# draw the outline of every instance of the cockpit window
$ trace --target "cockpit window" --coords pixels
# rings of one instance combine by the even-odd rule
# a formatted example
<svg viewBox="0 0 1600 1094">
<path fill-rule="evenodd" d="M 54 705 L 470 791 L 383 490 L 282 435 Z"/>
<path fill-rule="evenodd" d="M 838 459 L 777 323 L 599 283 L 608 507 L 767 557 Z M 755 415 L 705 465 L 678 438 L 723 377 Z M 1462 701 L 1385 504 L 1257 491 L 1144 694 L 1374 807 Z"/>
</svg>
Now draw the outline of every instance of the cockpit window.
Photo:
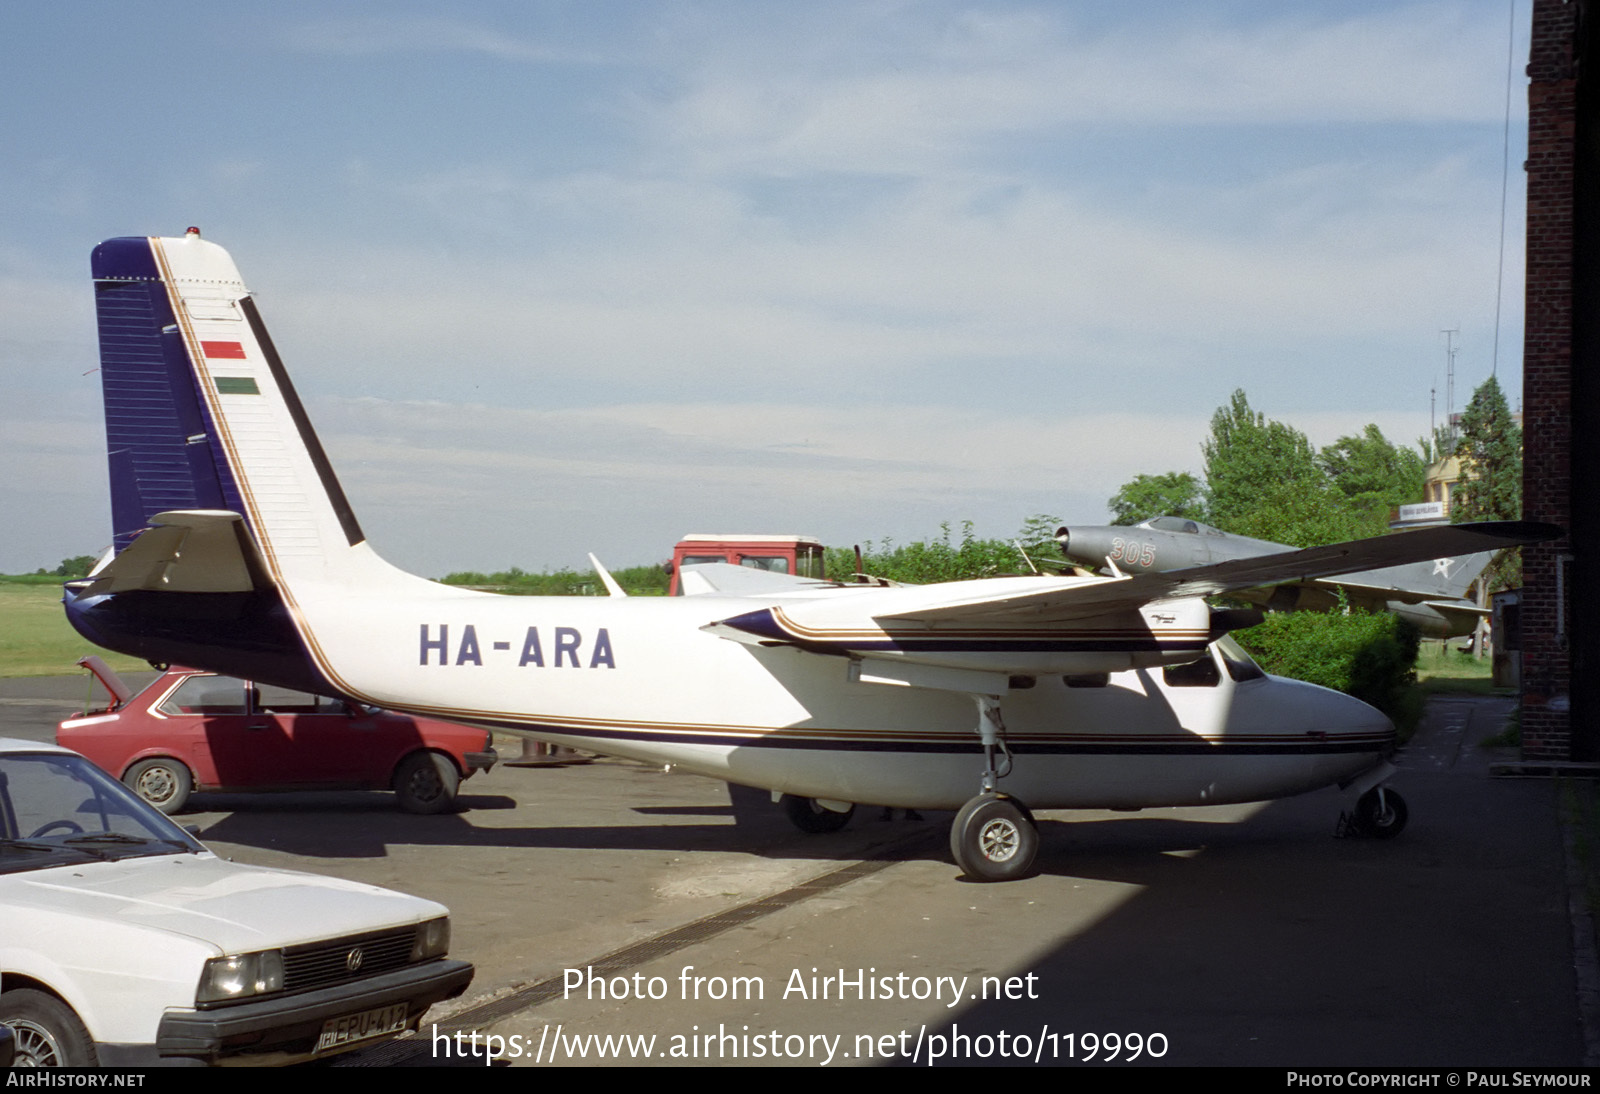
<svg viewBox="0 0 1600 1094">
<path fill-rule="evenodd" d="M 1266 674 L 1243 647 L 1230 635 L 1225 635 L 1214 644 L 1232 678 L 1236 683 L 1265 678 Z"/>
<path fill-rule="evenodd" d="M 1162 516 L 1147 521 L 1145 526 L 1154 529 L 1192 534 L 1199 534 L 1199 525 L 1194 521 L 1172 516 Z"/>
</svg>

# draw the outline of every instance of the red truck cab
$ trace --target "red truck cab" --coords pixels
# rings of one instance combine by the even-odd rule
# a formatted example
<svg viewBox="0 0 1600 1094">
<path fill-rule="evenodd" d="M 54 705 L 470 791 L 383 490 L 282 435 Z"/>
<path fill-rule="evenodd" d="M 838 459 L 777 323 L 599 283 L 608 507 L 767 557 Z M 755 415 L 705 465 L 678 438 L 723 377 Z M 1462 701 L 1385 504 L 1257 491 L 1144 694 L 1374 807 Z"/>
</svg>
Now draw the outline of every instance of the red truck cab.
<svg viewBox="0 0 1600 1094">
<path fill-rule="evenodd" d="M 825 577 L 823 547 L 819 540 L 810 536 L 780 535 L 687 534 L 674 547 L 669 595 L 681 595 L 680 577 L 683 566 L 710 563 L 725 563 L 820 580 Z"/>
</svg>

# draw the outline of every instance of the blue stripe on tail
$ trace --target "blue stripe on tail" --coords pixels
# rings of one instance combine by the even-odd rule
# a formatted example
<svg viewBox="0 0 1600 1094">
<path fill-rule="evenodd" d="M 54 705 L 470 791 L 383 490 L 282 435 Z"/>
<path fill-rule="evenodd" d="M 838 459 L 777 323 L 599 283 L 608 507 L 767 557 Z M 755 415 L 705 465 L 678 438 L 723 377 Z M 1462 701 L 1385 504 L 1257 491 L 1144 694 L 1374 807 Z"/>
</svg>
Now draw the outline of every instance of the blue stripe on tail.
<svg viewBox="0 0 1600 1094">
<path fill-rule="evenodd" d="M 151 516 L 167 510 L 208 509 L 243 511 L 241 497 L 227 464 L 213 448 L 214 430 L 197 388 L 194 373 L 147 238 L 132 237 L 108 240 L 93 251 L 91 263 L 95 284 L 111 490 L 114 544 L 118 553 L 147 525 Z"/>
</svg>

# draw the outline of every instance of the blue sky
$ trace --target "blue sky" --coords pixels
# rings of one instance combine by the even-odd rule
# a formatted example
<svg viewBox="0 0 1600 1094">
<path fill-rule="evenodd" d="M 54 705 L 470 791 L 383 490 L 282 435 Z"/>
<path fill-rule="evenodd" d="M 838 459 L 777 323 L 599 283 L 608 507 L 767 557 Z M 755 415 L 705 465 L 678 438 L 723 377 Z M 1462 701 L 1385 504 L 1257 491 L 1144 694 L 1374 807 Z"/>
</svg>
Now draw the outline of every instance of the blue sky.
<svg viewBox="0 0 1600 1094">
<path fill-rule="evenodd" d="M 0 208 L 1 503 L 10 516 L 0 571 L 29 570 L 104 547 L 110 536 L 87 254 L 104 237 L 201 230 L 234 253 L 375 547 L 393 562 L 435 577 L 452 569 L 580 565 L 589 549 L 616 567 L 660 560 L 687 531 L 800 532 L 837 544 L 936 535 L 941 521 L 973 520 L 980 535 L 1008 536 L 1034 512 L 1098 523 L 1116 487 L 1142 471 L 1197 470 L 1211 413 L 1242 386 L 1254 406 L 1328 443 L 1371 422 L 1410 442 L 1445 412 L 1444 328 L 1458 328 L 1456 408 L 1489 373 L 1494 352 L 1509 3 L 975 3 L 844 3 L 0 4 Z M 1519 402 L 1528 0 L 1517 0 L 1500 376 Z"/>
</svg>

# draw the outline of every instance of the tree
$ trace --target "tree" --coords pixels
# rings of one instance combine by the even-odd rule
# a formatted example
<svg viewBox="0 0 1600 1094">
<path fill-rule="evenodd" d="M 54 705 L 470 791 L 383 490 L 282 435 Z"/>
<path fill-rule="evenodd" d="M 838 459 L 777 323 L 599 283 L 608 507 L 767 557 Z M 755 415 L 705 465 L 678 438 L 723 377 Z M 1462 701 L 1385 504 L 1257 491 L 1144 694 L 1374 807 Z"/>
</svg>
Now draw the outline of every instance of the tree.
<svg viewBox="0 0 1600 1094">
<path fill-rule="evenodd" d="M 940 537 L 899 546 L 884 538 L 875 548 L 869 545 L 862 552 L 862 570 L 868 574 L 910 584 L 927 584 L 1026 572 L 1026 566 L 1011 541 L 976 538 L 972 521 L 962 521 L 960 527 L 960 543 L 953 543 L 950 522 L 940 523 Z M 856 568 L 853 553 L 849 548 L 829 548 L 826 557 L 826 572 L 833 578 L 847 578 Z M 1052 521 L 1052 531 L 1057 519 L 1040 517 Z"/>
<path fill-rule="evenodd" d="M 1455 523 L 1484 520 L 1515 520 L 1521 517 L 1522 439 L 1496 378 L 1492 376 L 1477 388 L 1461 420 L 1461 434 L 1454 453 L 1461 461 L 1462 478 L 1451 497 L 1451 520 Z M 1504 588 L 1520 584 L 1520 560 L 1514 551 L 1504 551 L 1488 571 L 1489 587 Z"/>
<path fill-rule="evenodd" d="M 1521 516 L 1521 431 L 1515 422 L 1496 379 L 1492 377 L 1475 391 L 1461 422 L 1461 435 L 1454 454 L 1462 460 L 1463 479 L 1452 496 L 1451 509 L 1453 522 L 1484 520 L 1516 520 Z"/>
<path fill-rule="evenodd" d="M 1202 446 L 1206 467 L 1206 500 L 1210 522 L 1229 532 L 1303 547 L 1360 537 L 1364 529 L 1360 515 L 1352 511 L 1318 463 L 1317 454 L 1305 434 L 1250 408 L 1244 390 L 1235 390 L 1229 403 L 1213 415 L 1211 437 Z"/>
<path fill-rule="evenodd" d="M 1362 535 L 1382 535 L 1387 527 L 1389 511 L 1399 506 L 1421 500 L 1427 465 L 1424 452 L 1391 444 L 1375 424 L 1368 424 L 1360 436 L 1344 436 L 1320 451 L 1317 462 L 1333 485 L 1360 515 L 1366 527 Z"/>
<path fill-rule="evenodd" d="M 1203 489 L 1198 479 L 1189 472 L 1171 472 L 1160 475 L 1141 474 L 1123 486 L 1108 502 L 1114 525 L 1133 525 L 1157 516 L 1170 515 L 1205 521 L 1207 517 L 1203 501 Z"/>
<path fill-rule="evenodd" d="M 53 576 L 68 578 L 82 578 L 87 576 L 97 561 L 97 557 L 90 555 L 84 555 L 66 559 L 52 572 Z"/>
<path fill-rule="evenodd" d="M 1014 538 L 1029 556 L 1036 558 L 1042 555 L 1051 558 L 1059 558 L 1055 536 L 1056 529 L 1063 523 L 1060 517 L 1048 514 L 1039 513 L 1031 516 L 1026 519 Z"/>
</svg>

